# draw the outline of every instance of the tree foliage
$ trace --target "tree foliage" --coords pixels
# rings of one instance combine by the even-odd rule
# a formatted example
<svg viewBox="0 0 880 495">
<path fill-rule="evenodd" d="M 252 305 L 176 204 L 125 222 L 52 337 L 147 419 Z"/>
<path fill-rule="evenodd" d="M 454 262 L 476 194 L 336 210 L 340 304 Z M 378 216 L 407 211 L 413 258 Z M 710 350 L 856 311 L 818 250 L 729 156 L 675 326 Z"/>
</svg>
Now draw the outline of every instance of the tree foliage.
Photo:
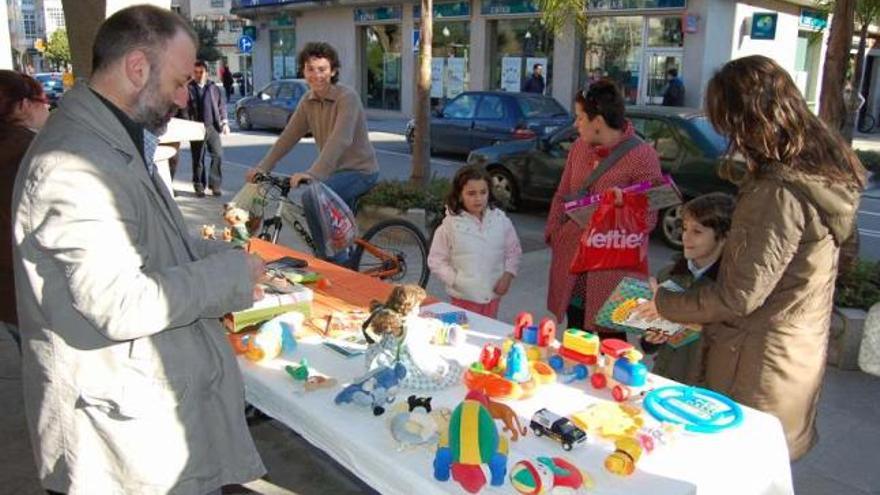
<svg viewBox="0 0 880 495">
<path fill-rule="evenodd" d="M 191 24 L 198 37 L 199 45 L 197 53 L 197 59 L 210 62 L 214 62 L 222 58 L 222 53 L 217 47 L 217 34 L 204 23 L 197 22 Z"/>
<path fill-rule="evenodd" d="M 56 67 L 66 67 L 71 61 L 71 52 L 66 29 L 61 28 L 54 31 L 49 38 L 43 55 Z"/>
<path fill-rule="evenodd" d="M 570 21 L 574 20 L 580 32 L 585 32 L 587 25 L 586 7 L 588 7 L 592 0 L 535 0 L 542 13 L 542 20 L 546 28 L 557 34 L 562 33 L 565 27 Z"/>
</svg>

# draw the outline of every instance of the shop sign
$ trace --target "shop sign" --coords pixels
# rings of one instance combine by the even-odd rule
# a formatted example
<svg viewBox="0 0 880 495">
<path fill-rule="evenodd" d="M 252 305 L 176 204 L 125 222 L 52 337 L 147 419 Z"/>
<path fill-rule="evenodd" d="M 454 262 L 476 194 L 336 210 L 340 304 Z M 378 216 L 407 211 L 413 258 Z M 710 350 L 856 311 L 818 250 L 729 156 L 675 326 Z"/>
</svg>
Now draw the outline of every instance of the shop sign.
<svg viewBox="0 0 880 495">
<path fill-rule="evenodd" d="M 360 8 L 354 9 L 354 22 L 368 22 L 394 20 L 400 20 L 402 17 L 402 10 L 400 6 L 379 6 L 381 7 L 365 8 Z"/>
<path fill-rule="evenodd" d="M 269 24 L 273 27 L 289 27 L 294 25 L 293 18 L 286 14 L 282 14 L 273 18 Z"/>
<path fill-rule="evenodd" d="M 434 18 L 470 17 L 470 3 L 467 1 L 461 1 L 459 2 L 435 3 L 432 10 Z M 421 16 L 421 5 L 413 5 L 413 14 L 414 18 L 419 19 Z"/>
<path fill-rule="evenodd" d="M 826 28 L 828 24 L 828 17 L 827 13 L 822 12 L 810 9 L 802 8 L 800 12 L 799 23 L 800 26 L 817 30 L 821 30 Z"/>
<path fill-rule="evenodd" d="M 540 12 L 540 8 L 535 0 L 512 0 L 508 1 L 502 0 L 488 0 L 482 3 L 481 13 L 484 15 L 522 14 L 529 13 L 536 13 Z"/>
<path fill-rule="evenodd" d="M 754 13 L 752 16 L 751 32 L 750 37 L 754 40 L 771 40 L 775 39 L 776 30 L 778 17 L 778 13 Z"/>
<path fill-rule="evenodd" d="M 687 5 L 687 0 L 586 0 L 585 3 L 587 10 L 613 11 L 618 10 L 635 10 L 658 9 L 684 9 Z"/>
</svg>

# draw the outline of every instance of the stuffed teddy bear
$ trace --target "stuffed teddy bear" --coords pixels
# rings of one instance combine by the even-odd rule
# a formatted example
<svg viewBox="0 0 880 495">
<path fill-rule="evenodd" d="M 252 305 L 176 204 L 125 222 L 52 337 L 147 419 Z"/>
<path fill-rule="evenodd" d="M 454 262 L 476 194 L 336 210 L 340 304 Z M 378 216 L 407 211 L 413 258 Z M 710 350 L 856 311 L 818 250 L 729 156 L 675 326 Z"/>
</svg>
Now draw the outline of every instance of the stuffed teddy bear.
<svg viewBox="0 0 880 495">
<path fill-rule="evenodd" d="M 206 224 L 201 226 L 201 238 L 208 240 L 216 240 L 216 229 L 215 225 L 208 225 Z"/>
<path fill-rule="evenodd" d="M 251 238 L 246 225 L 249 219 L 249 215 L 247 211 L 236 206 L 235 203 L 227 203 L 224 207 L 225 209 L 223 217 L 228 226 L 224 233 L 224 240 L 228 240 L 238 247 L 244 246 Z"/>
<path fill-rule="evenodd" d="M 456 361 L 445 359 L 438 355 L 431 342 L 439 322 L 432 318 L 419 317 L 420 304 L 426 296 L 425 290 L 416 285 L 403 285 L 394 287 L 385 304 L 373 303 L 373 311 L 362 327 L 366 339 L 369 345 L 366 352 L 366 365 L 368 369 L 401 363 L 407 368 L 407 374 L 401 385 L 405 388 L 419 390 L 431 390 L 444 388 L 460 383 L 464 370 L 463 366 Z"/>
</svg>

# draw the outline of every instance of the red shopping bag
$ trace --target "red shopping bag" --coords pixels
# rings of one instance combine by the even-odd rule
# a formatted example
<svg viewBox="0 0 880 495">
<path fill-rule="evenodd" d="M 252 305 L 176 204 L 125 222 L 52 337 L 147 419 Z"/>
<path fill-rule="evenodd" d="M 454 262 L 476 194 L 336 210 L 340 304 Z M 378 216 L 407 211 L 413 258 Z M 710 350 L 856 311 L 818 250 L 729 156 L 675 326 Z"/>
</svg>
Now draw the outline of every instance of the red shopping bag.
<svg viewBox="0 0 880 495">
<path fill-rule="evenodd" d="M 647 219 L 648 203 L 646 195 L 639 193 L 623 193 L 623 206 L 615 206 L 613 192 L 608 191 L 603 196 L 581 237 L 578 251 L 570 269 L 571 273 L 578 274 L 583 272 L 612 269 L 623 269 L 647 272 L 647 252 L 648 244 Z"/>
</svg>

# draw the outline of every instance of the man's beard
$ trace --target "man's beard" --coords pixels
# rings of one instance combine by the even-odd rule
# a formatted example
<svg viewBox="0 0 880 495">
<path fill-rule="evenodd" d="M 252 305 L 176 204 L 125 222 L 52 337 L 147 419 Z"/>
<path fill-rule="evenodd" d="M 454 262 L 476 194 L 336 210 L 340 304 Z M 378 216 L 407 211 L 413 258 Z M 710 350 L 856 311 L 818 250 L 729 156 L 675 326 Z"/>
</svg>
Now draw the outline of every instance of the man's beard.
<svg viewBox="0 0 880 495">
<path fill-rule="evenodd" d="M 151 75 L 145 86 L 138 94 L 134 110 L 133 120 L 137 123 L 143 125 L 145 129 L 154 135 L 159 136 L 164 134 L 168 123 L 178 109 L 177 105 L 172 101 L 167 101 L 161 93 L 160 82 L 160 74 Z"/>
</svg>

